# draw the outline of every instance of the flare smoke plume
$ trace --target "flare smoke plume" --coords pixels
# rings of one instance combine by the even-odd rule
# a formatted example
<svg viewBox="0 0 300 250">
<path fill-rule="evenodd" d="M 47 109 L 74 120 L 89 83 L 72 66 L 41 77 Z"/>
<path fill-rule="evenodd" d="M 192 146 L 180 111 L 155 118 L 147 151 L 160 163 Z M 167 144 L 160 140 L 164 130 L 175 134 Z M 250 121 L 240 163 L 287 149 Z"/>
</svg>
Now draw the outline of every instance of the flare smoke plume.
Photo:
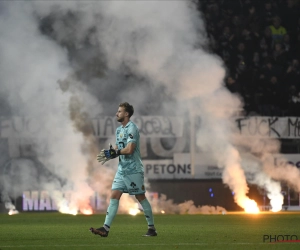
<svg viewBox="0 0 300 250">
<path fill-rule="evenodd" d="M 235 127 L 231 118 L 242 109 L 242 102 L 239 97 L 229 93 L 223 85 L 225 71 L 221 59 L 206 50 L 208 46 L 205 30 L 205 25 L 193 1 L 25 1 L 1 2 L 0 23 L 1 38 L 0 42 L 1 60 L 0 72 L 1 92 L 6 94 L 13 115 L 36 117 L 42 129 L 35 136 L 36 152 L 41 162 L 65 181 L 63 185 L 55 181 L 46 182 L 44 187 L 48 190 L 73 188 L 74 194 L 71 205 L 76 209 L 85 209 L 89 198 L 94 191 L 105 190 L 109 191 L 113 172 L 95 163 L 95 157 L 99 149 L 90 126 L 90 118 L 103 113 L 115 114 L 116 104 L 123 100 L 129 100 L 140 114 L 147 113 L 146 103 L 160 103 L 160 114 L 176 109 L 178 115 L 188 111 L 201 116 L 201 126 L 197 133 L 197 146 L 203 151 L 213 153 L 219 167 L 223 169 L 223 180 L 235 194 L 234 198 L 238 205 L 245 208 L 249 199 L 247 195 L 248 190 L 245 171 L 251 171 L 255 175 L 254 182 L 267 190 L 269 198 L 281 207 L 282 201 L 279 180 L 289 181 L 299 192 L 299 171 L 294 169 L 298 178 L 292 178 L 286 170 L 284 175 L 265 159 L 271 153 L 278 152 L 278 148 L 267 147 L 256 155 L 252 146 L 262 141 L 255 137 L 252 142 L 234 137 Z M 161 98 L 156 100 L 157 92 L 162 92 L 172 100 L 163 105 Z M 241 154 L 244 150 L 252 156 L 244 160 Z M 48 146 L 47 151 L 39 152 L 45 142 Z"/>
</svg>

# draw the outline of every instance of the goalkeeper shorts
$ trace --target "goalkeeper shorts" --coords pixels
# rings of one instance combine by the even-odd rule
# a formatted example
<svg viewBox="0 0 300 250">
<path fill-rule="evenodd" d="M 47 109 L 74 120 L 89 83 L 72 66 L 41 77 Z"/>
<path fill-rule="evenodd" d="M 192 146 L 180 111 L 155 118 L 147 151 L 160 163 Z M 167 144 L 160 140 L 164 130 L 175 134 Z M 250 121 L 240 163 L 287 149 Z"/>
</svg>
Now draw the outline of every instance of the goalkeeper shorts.
<svg viewBox="0 0 300 250">
<path fill-rule="evenodd" d="M 128 193 L 131 195 L 145 194 L 144 177 L 144 172 L 132 174 L 124 176 L 122 175 L 117 171 L 112 186 L 112 190 L 118 190 L 122 192 L 123 193 Z"/>
</svg>

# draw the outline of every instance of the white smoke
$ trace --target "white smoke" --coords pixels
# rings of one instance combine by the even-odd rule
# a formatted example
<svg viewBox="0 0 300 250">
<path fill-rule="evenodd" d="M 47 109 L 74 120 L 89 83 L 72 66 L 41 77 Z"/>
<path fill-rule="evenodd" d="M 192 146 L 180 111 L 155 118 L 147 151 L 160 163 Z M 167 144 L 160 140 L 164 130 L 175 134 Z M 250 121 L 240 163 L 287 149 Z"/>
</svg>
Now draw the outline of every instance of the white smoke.
<svg viewBox="0 0 300 250">
<path fill-rule="evenodd" d="M 46 142 L 49 146 L 47 155 L 40 157 L 42 162 L 68 181 L 64 188 L 72 187 L 76 194 L 74 200 L 75 208 L 80 203 L 86 203 L 93 190 L 103 189 L 107 190 L 113 174 L 106 169 L 97 169 L 92 159 L 97 151 L 96 143 L 87 123 L 88 118 L 100 113 L 104 110 L 90 92 L 101 93 L 105 90 L 105 96 L 113 100 L 126 97 L 135 107 L 143 106 L 148 95 L 142 92 L 143 84 L 150 83 L 157 87 L 164 86 L 168 93 L 176 97 L 178 101 L 177 105 L 172 107 L 180 114 L 186 110 L 201 117 L 201 126 L 197 134 L 197 146 L 203 151 L 213 153 L 219 167 L 223 168 L 223 180 L 234 192 L 235 201 L 243 208 L 249 199 L 247 196 L 248 188 L 241 156 L 241 148 L 253 154 L 252 145 L 242 139 L 234 140 L 235 127 L 231 118 L 242 109 L 242 102 L 239 97 L 229 93 L 223 85 L 225 71 L 221 59 L 204 50 L 207 40 L 201 15 L 192 1 L 70 1 L 22 2 L 22 1 L 2 3 L 3 10 L 0 16 L 1 39 L 0 44 L 1 56 L 6 62 L 1 64 L 0 73 L 2 86 L 1 90 L 8 94 L 8 99 L 15 114 L 37 117 L 44 127 L 43 132 L 35 135 L 37 146 Z M 277 197 L 282 200 L 279 185 L 271 179 L 283 179 L 280 170 L 272 172 L 273 165 L 263 163 L 254 174 L 255 183 L 267 190 L 269 198 Z M 95 79 L 87 74 L 93 65 L 81 63 L 92 58 L 95 52 L 100 57 L 95 59 L 103 79 Z M 133 86 L 123 86 L 124 72 L 129 72 L 143 79 Z M 52 30 L 45 35 L 39 29 L 40 22 L 44 22 L 50 19 Z M 91 90 L 77 78 L 78 74 L 87 75 Z M 77 51 L 76 56 L 81 60 L 75 60 L 69 53 L 70 47 Z M 83 50 L 85 42 L 91 46 L 89 50 Z M 299 182 L 297 177 L 290 181 L 294 183 Z M 268 154 L 270 150 L 263 149 L 262 153 Z M 250 159 L 250 167 L 256 163 Z M 258 161 L 264 160 L 263 154 Z M 284 180 L 290 179 L 286 174 Z M 48 188 L 54 184 L 49 182 Z"/>
<path fill-rule="evenodd" d="M 94 192 L 91 187 L 87 185 L 87 161 L 89 157 L 83 153 L 84 146 L 87 144 L 82 134 L 77 132 L 73 123 L 70 119 L 69 108 L 73 93 L 63 93 L 58 84 L 58 80 L 64 79 L 73 71 L 68 60 L 67 51 L 56 43 L 40 33 L 36 14 L 30 3 L 22 2 L 13 2 L 5 4 L 1 17 L 0 26 L 2 37 L 0 43 L 1 55 L 5 60 L 0 69 L 2 89 L 7 95 L 14 114 L 21 116 L 33 117 L 42 129 L 38 130 L 34 136 L 35 151 L 46 167 L 66 182 L 63 186 L 58 182 L 45 183 L 41 186 L 49 191 L 54 190 L 74 190 L 70 203 L 72 209 L 80 210 L 80 204 L 89 204 L 89 198 Z M 83 103 L 88 100 L 83 109 L 95 103 L 94 98 L 81 88 L 80 95 Z M 36 175 L 26 182 L 32 188 L 37 180 Z M 19 187 L 19 191 L 24 191 L 21 183 L 13 188 Z M 47 151 L 40 152 L 46 147 L 42 146 L 47 144 Z M 23 164 L 22 171 L 28 169 Z M 101 105 L 96 107 L 101 111 Z"/>
<path fill-rule="evenodd" d="M 249 203 L 254 204 L 247 196 L 248 188 L 239 145 L 234 145 L 233 136 L 235 131 L 232 117 L 240 112 L 242 108 L 242 102 L 239 97 L 229 93 L 223 85 L 225 71 L 221 60 L 205 51 L 202 46 L 206 41 L 206 35 L 203 28 L 203 24 L 195 7 L 191 2 L 184 1 L 172 2 L 147 2 L 131 1 L 129 2 L 115 2 L 105 3 L 105 11 L 102 15 L 101 22 L 98 27 L 98 38 L 105 54 L 109 68 L 116 70 L 120 69 L 125 65 L 137 74 L 147 77 L 155 84 L 164 84 L 167 88 L 169 93 L 176 95 L 178 99 L 189 99 L 191 104 L 188 108 L 196 110 L 201 117 L 201 127 L 197 134 L 197 145 L 204 151 L 212 151 L 219 167 L 223 168 L 223 181 L 233 190 L 235 201 L 244 209 Z M 280 184 L 272 180 L 264 168 L 260 168 L 254 179 L 256 184 L 266 189 L 274 210 L 278 210 L 283 202 L 283 197 L 280 192 Z M 270 147 L 276 147 L 277 143 L 268 142 Z M 260 153 L 270 152 L 270 148 L 266 148 Z"/>
<path fill-rule="evenodd" d="M 222 207 L 218 206 L 214 206 L 206 205 L 202 206 L 198 205 L 198 206 L 194 204 L 194 201 L 190 200 L 178 204 L 174 203 L 172 199 L 168 199 L 166 195 L 163 194 L 162 193 L 158 199 L 152 199 L 151 203 L 153 207 L 153 213 L 180 214 L 226 214 L 226 209 Z"/>
<path fill-rule="evenodd" d="M 137 74 L 145 75 L 155 83 L 161 83 L 167 86 L 169 92 L 175 95 L 180 99 L 194 99 L 190 107 L 197 108 L 203 118 L 202 127 L 197 136 L 197 144 L 203 149 L 209 149 L 213 151 L 214 155 L 224 169 L 224 181 L 235 193 L 235 198 L 239 205 L 243 207 L 248 189 L 244 172 L 241 166 L 239 153 L 231 144 L 229 140 L 230 132 L 230 117 L 240 109 L 241 103 L 238 98 L 231 95 L 225 89 L 222 84 L 225 72 L 220 59 L 204 51 L 201 46 L 205 41 L 205 36 L 203 32 L 203 24 L 195 7 L 188 2 L 184 1 L 169 2 L 165 1 L 159 4 L 155 2 L 129 2 L 110 2 L 106 7 L 102 22 L 98 28 L 98 36 L 108 60 L 109 68 L 118 69 L 124 64 Z M 152 17 L 155 12 L 155 18 Z"/>
</svg>

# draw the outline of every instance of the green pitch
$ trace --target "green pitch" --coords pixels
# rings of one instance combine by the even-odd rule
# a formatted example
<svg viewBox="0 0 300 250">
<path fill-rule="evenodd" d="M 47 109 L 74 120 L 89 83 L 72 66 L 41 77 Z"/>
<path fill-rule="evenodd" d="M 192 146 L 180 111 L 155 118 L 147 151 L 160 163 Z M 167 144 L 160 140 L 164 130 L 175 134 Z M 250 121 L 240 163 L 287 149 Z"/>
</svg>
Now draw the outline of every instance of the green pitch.
<svg viewBox="0 0 300 250">
<path fill-rule="evenodd" d="M 225 215 L 156 215 L 155 219 L 158 235 L 157 237 L 141 237 L 147 230 L 145 218 L 142 214 L 136 216 L 124 215 L 117 215 L 107 238 L 94 235 L 89 231 L 89 227 L 101 227 L 105 215 L 93 215 L 89 216 L 79 215 L 75 216 L 56 213 L 24 213 L 11 216 L 4 214 L 0 214 L 0 250 L 9 249 L 112 249 L 183 249 L 187 250 L 192 249 L 244 249 L 300 249 L 300 213 L 283 212 L 281 213 L 263 213 L 256 215 L 249 215 L 242 213 L 229 213 Z M 298 238 L 299 242 L 274 243 L 274 238 L 270 244 L 268 237 L 279 237 L 278 240 L 286 239 L 291 240 L 291 235 L 293 235 L 292 241 Z"/>
</svg>

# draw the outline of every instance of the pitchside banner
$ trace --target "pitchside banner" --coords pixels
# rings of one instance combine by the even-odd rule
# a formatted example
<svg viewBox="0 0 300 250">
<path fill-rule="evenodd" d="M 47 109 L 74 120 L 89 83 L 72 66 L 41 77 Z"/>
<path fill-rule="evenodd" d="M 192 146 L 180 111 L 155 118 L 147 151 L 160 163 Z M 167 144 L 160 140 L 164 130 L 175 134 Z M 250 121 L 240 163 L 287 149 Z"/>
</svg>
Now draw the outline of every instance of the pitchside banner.
<svg viewBox="0 0 300 250">
<path fill-rule="evenodd" d="M 195 163 L 194 176 L 192 170 L 190 154 L 179 153 L 174 155 L 173 160 L 149 160 L 143 161 L 144 165 L 145 172 L 145 176 L 149 179 L 222 179 L 222 170 L 217 167 L 212 157 L 208 154 L 197 154 L 195 157 Z"/>
<path fill-rule="evenodd" d="M 190 154 L 174 154 L 173 160 L 148 160 L 144 161 L 145 176 L 149 179 L 222 179 L 222 169 L 218 168 L 216 163 L 211 154 L 204 153 L 200 153 L 195 156 L 195 163 L 194 172 L 192 171 L 191 160 Z M 287 164 L 291 164 L 295 166 L 300 169 L 300 154 L 279 154 L 274 156 L 274 166 L 282 166 Z M 248 181 L 252 182 L 251 181 L 253 178 L 252 174 L 246 172 L 245 174 Z M 241 164 L 247 164 L 246 160 Z"/>
<path fill-rule="evenodd" d="M 53 193 L 49 193 L 48 191 L 41 190 L 43 191 L 24 191 L 22 195 L 22 211 L 54 211 L 58 210 L 58 207 L 54 200 L 50 197 L 54 197 L 56 191 L 53 191 Z M 90 197 L 90 204 L 93 209 L 99 211 L 104 211 L 107 207 L 106 201 L 105 197 L 100 196 L 96 191 L 92 197 Z M 71 194 L 72 196 L 72 192 L 67 192 L 67 191 L 63 193 L 63 198 L 65 203 L 69 205 Z M 60 193 L 59 191 L 56 192 Z"/>
</svg>

